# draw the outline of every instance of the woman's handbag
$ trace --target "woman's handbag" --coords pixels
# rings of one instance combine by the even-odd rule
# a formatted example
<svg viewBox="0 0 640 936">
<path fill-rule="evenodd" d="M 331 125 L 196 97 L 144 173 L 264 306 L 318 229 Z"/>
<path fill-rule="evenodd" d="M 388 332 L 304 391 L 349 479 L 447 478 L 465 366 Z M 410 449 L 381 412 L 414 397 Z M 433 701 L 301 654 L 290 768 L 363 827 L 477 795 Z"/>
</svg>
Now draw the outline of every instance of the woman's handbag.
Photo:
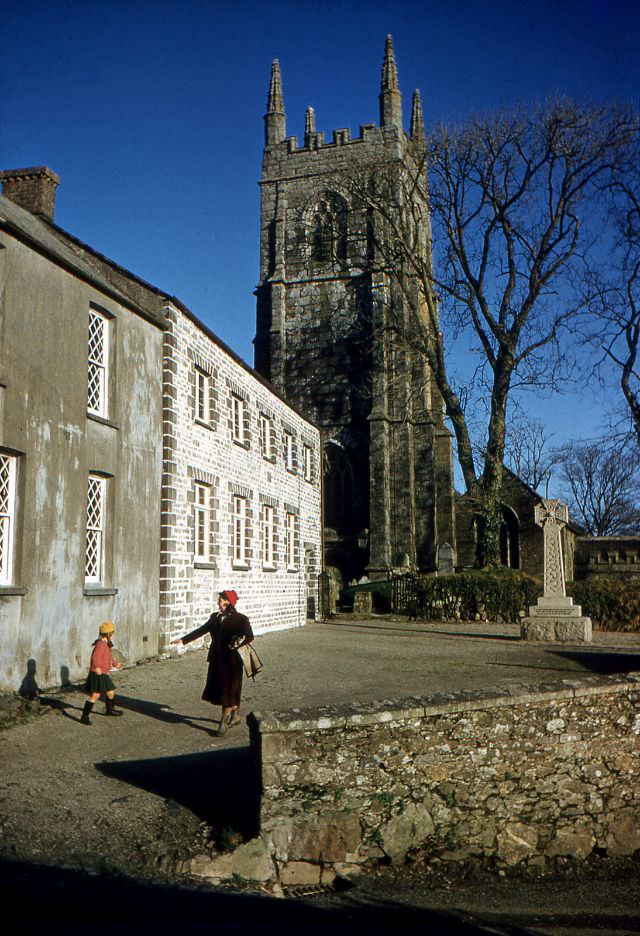
<svg viewBox="0 0 640 936">
<path fill-rule="evenodd" d="M 254 678 L 256 674 L 260 672 L 263 667 L 263 664 L 254 648 L 251 644 L 244 644 L 236 649 L 242 661 L 245 672 L 248 677 Z"/>
</svg>

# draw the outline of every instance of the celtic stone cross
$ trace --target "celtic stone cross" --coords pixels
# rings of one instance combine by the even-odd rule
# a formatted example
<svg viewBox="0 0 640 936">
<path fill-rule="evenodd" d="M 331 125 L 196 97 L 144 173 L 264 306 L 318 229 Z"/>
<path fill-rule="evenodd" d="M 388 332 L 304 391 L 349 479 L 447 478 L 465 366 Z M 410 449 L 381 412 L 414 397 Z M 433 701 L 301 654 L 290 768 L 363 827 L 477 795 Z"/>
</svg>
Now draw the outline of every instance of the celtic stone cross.
<svg viewBox="0 0 640 936">
<path fill-rule="evenodd" d="M 568 507 L 557 499 L 542 499 L 540 504 L 535 506 L 535 522 L 543 528 L 544 546 L 544 597 L 558 596 L 562 597 L 566 596 L 564 566 L 562 551 L 561 530 L 569 521 Z"/>
</svg>

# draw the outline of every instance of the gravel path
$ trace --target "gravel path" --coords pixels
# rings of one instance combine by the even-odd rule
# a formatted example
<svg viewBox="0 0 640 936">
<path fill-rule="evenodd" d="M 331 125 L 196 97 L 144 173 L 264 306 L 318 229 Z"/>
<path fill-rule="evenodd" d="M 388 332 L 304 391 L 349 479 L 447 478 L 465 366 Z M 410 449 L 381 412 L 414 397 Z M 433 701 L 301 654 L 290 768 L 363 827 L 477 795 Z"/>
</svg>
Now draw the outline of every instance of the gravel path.
<svg viewBox="0 0 640 936">
<path fill-rule="evenodd" d="M 212 823 L 231 839 L 242 831 L 233 820 L 237 805 L 251 795 L 247 727 L 243 724 L 221 739 L 214 736 L 219 711 L 200 700 L 206 665 L 203 649 L 131 667 L 116 674 L 117 702 L 126 714 L 121 718 L 105 718 L 103 703 L 96 704 L 91 728 L 78 723 L 85 697 L 79 687 L 42 694 L 41 714 L 0 732 L 0 858 L 122 873 L 148 879 L 178 880 L 179 861 L 204 850 Z M 300 630 L 259 636 L 256 644 L 266 666 L 255 682 L 244 686 L 243 711 L 273 711 L 461 689 L 550 682 L 582 673 L 640 671 L 640 635 L 597 634 L 592 647 L 567 647 L 520 643 L 515 627 L 471 623 L 451 625 L 420 624 L 379 617 L 368 620 L 339 619 L 336 624 L 312 624 Z"/>
</svg>

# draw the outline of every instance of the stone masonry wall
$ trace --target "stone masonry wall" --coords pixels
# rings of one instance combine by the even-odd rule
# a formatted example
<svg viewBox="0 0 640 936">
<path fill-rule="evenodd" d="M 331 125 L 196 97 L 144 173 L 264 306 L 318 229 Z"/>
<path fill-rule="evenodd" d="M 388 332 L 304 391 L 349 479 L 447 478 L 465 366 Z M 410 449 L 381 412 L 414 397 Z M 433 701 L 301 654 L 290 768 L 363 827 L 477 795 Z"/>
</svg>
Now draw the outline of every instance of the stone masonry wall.
<svg viewBox="0 0 640 936">
<path fill-rule="evenodd" d="M 256 367 L 272 381 L 279 391 L 322 429 L 328 450 L 325 507 L 327 561 L 338 566 L 346 579 L 382 575 L 408 561 L 425 571 L 435 570 L 438 544 L 445 541 L 455 546 L 452 494 L 451 439 L 443 425 L 439 398 L 424 361 L 389 339 L 390 327 L 410 318 L 403 290 L 378 269 L 382 264 L 371 229 L 372 218 L 353 201 L 353 179 L 371 171 L 396 172 L 400 165 L 417 164 L 423 151 L 396 126 L 364 125 L 360 137 L 352 140 L 347 130 L 334 131 L 333 141 L 325 143 L 323 133 L 307 133 L 301 149 L 293 136 L 266 146 L 261 181 L 261 258 L 257 308 Z M 356 544 L 362 530 L 369 530 L 368 557 Z M 339 463 L 330 456 L 337 450 L 342 454 Z"/>
<path fill-rule="evenodd" d="M 224 588 L 234 588 L 240 596 L 238 609 L 249 616 L 255 632 L 304 625 L 308 609 L 315 614 L 315 583 L 321 568 L 320 501 L 320 443 L 318 430 L 287 406 L 249 367 L 229 352 L 204 326 L 180 308 L 171 306 L 166 309 L 169 329 L 165 337 L 164 390 L 164 463 L 162 505 L 161 604 L 164 643 L 203 623 L 216 607 L 217 593 Z M 195 557 L 195 484 L 204 485 L 209 495 L 210 538 L 209 555 L 204 562 Z M 233 495 L 246 498 L 248 526 L 246 561 L 239 564 L 233 557 Z M 262 507 L 266 504 L 275 509 L 275 561 L 267 563 L 262 553 Z M 232 398 L 241 399 L 244 410 L 244 441 L 233 440 Z M 196 410 L 196 372 L 205 375 L 208 411 L 202 420 Z M 295 563 L 290 564 L 285 554 L 287 512 L 295 516 Z M 259 420 L 262 413 L 271 420 L 271 452 L 267 458 L 261 450 Z M 293 464 L 286 468 L 283 452 L 284 431 L 293 437 Z M 304 476 L 303 447 L 311 449 L 311 480 Z"/>
<path fill-rule="evenodd" d="M 588 677 L 551 686 L 453 694 L 316 711 L 251 716 L 254 750 L 261 763 L 263 786 L 260 837 L 211 863 L 197 858 L 191 870 L 215 879 L 233 873 L 291 884 L 329 883 L 337 873 L 347 874 L 374 860 L 402 861 L 415 848 L 445 862 L 481 858 L 503 867 L 520 865 L 538 868 L 559 857 L 583 859 L 596 850 L 609 856 L 631 855 L 640 850 L 640 673 L 622 677 Z"/>
</svg>

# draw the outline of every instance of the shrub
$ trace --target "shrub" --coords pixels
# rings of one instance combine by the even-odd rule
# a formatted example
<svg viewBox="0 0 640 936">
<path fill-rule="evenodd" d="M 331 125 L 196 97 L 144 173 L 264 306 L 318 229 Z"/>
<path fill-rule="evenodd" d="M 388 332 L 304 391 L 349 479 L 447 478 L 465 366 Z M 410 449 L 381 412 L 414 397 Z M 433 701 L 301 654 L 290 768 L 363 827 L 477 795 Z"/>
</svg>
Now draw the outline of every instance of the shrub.
<svg viewBox="0 0 640 936">
<path fill-rule="evenodd" d="M 582 613 L 590 617 L 595 628 L 605 631 L 640 631 L 640 579 L 623 579 L 613 576 L 594 576 L 585 580 L 569 583 L 566 590 L 582 608 Z"/>
<path fill-rule="evenodd" d="M 542 592 L 541 583 L 527 574 L 506 570 L 469 572 L 439 577 L 417 577 L 415 581 L 415 597 L 412 605 L 397 608 L 420 617 L 431 619 L 475 619 L 479 615 L 482 619 L 501 620 L 517 624 Z"/>
</svg>

